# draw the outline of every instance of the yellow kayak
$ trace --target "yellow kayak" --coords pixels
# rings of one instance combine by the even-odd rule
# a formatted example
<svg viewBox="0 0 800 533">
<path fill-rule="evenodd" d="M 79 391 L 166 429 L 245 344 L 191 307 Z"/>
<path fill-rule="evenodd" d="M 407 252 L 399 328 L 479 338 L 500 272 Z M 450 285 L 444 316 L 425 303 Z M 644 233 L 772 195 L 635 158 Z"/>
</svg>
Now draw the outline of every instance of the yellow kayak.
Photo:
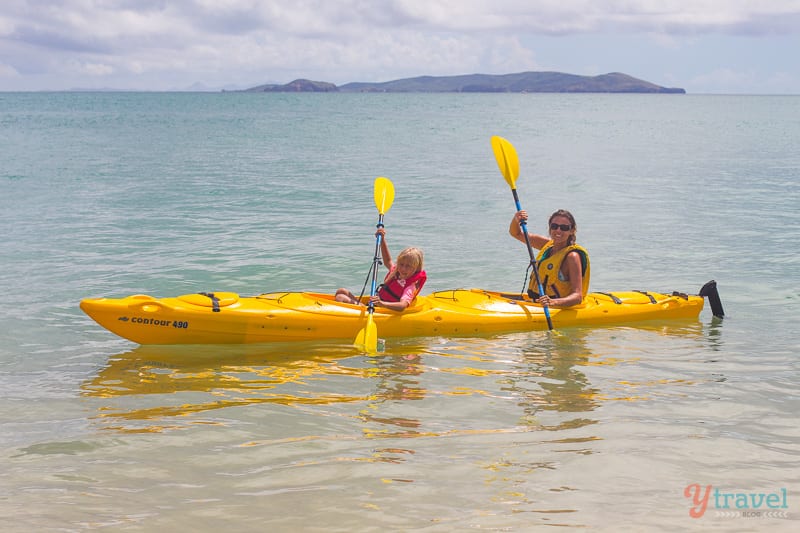
<svg viewBox="0 0 800 533">
<path fill-rule="evenodd" d="M 247 297 L 229 292 L 189 294 L 175 297 L 157 298 L 146 295 L 134 295 L 122 298 L 88 298 L 81 301 L 80 308 L 101 326 L 122 337 L 140 344 L 228 344 L 345 339 L 352 340 L 367 321 L 367 306 L 336 302 L 333 295 L 310 292 L 276 292 Z M 528 330 L 544 330 L 548 328 L 543 307 L 516 293 L 507 293 L 476 289 L 454 289 L 418 296 L 413 306 L 400 313 L 376 307 L 373 316 L 380 337 L 465 336 Z M 554 328 L 600 326 L 642 321 L 663 321 L 698 317 L 704 305 L 704 296 L 708 296 L 715 316 L 723 316 L 715 282 L 711 281 L 696 295 L 634 291 L 606 293 L 589 293 L 581 305 L 563 309 L 550 308 Z"/>
</svg>

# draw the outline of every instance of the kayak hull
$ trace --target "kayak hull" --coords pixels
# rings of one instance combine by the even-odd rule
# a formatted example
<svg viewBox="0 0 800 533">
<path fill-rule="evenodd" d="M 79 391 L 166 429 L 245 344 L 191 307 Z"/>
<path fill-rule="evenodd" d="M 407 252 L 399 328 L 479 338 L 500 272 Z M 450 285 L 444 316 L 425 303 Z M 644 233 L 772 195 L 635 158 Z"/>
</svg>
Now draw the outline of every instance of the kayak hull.
<svg viewBox="0 0 800 533">
<path fill-rule="evenodd" d="M 368 317 L 366 306 L 336 302 L 333 295 L 310 292 L 278 292 L 249 297 L 227 292 L 189 294 L 176 297 L 156 298 L 146 295 L 134 295 L 122 298 L 88 298 L 81 301 L 80 308 L 101 326 L 121 337 L 140 344 L 231 344 L 344 339 L 352 340 L 365 325 Z M 474 289 L 452 289 L 418 297 L 413 306 L 400 313 L 376 307 L 373 316 L 380 338 L 431 336 L 468 336 L 528 330 L 546 330 L 548 326 L 543 308 L 518 294 Z M 606 326 L 644 321 L 660 321 L 697 318 L 703 308 L 704 296 L 632 291 L 608 293 L 589 293 L 581 305 L 563 309 L 550 308 L 554 328 Z"/>
</svg>

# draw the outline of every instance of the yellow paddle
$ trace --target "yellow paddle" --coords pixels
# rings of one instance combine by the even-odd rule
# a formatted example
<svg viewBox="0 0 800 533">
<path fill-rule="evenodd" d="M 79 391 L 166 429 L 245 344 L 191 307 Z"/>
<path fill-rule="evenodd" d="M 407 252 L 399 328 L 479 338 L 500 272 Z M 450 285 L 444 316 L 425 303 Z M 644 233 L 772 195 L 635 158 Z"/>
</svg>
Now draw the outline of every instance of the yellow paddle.
<svg viewBox="0 0 800 533">
<path fill-rule="evenodd" d="M 374 196 L 375 204 L 379 214 L 378 222 L 376 228 L 384 227 L 383 220 L 384 214 L 389 210 L 393 202 L 395 193 L 393 183 L 385 177 L 377 177 L 374 184 Z M 361 348 L 366 352 L 372 354 L 377 353 L 378 337 L 377 327 L 373 320 L 374 304 L 370 301 L 368 308 L 367 324 L 357 334 L 354 341 L 354 346 Z M 378 267 L 380 263 L 380 252 L 381 236 L 377 234 L 372 270 L 372 281 L 370 295 L 370 299 L 375 295 L 377 288 Z"/>
<path fill-rule="evenodd" d="M 507 140 L 498 136 L 491 137 L 491 143 L 498 166 L 505 180 L 511 188 L 515 202 L 517 211 L 521 211 L 521 207 L 515 184 L 516 180 L 519 175 L 519 160 L 514 146 Z M 540 295 L 544 294 L 538 271 L 534 254 L 529 240 L 526 222 L 522 221 L 521 225 L 529 254 L 530 260 L 537 284 L 538 291 Z M 553 326 L 548 305 L 543 307 L 549 330 L 553 330 Z"/>
</svg>

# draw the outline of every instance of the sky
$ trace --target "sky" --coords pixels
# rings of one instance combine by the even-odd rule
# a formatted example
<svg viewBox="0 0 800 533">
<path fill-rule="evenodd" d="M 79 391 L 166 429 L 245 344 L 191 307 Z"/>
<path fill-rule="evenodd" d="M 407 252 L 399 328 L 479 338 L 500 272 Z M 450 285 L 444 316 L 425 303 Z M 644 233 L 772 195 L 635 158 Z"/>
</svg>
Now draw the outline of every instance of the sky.
<svg viewBox="0 0 800 533">
<path fill-rule="evenodd" d="M 426 75 L 501 74 L 529 71 L 553 71 L 592 76 L 618 71 L 665 87 L 679 87 L 696 94 L 800 94 L 800 0 L 2 0 L 0 7 L 0 91 L 104 89 L 156 91 L 243 89 L 267 83 L 283 84 L 301 78 L 341 85 L 350 82 L 379 82 Z"/>
</svg>

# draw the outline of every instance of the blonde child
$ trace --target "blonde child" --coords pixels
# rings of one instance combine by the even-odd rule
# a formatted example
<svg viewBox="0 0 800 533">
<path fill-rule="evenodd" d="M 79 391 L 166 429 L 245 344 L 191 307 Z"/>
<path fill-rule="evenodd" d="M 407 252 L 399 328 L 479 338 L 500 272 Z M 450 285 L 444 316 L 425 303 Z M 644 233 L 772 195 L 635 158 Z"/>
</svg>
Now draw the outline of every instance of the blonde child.
<svg viewBox="0 0 800 533">
<path fill-rule="evenodd" d="M 412 247 L 402 250 L 398 255 L 396 265 L 392 259 L 385 236 L 385 228 L 381 227 L 376 231 L 376 237 L 381 234 L 381 252 L 383 263 L 389 271 L 384 280 L 371 300 L 374 306 L 399 311 L 405 310 L 413 301 L 422 288 L 427 278 L 426 273 L 423 269 L 424 259 L 422 250 Z M 336 291 L 336 300 L 340 302 L 355 304 L 359 303 L 358 297 L 345 288 L 341 288 Z"/>
</svg>

